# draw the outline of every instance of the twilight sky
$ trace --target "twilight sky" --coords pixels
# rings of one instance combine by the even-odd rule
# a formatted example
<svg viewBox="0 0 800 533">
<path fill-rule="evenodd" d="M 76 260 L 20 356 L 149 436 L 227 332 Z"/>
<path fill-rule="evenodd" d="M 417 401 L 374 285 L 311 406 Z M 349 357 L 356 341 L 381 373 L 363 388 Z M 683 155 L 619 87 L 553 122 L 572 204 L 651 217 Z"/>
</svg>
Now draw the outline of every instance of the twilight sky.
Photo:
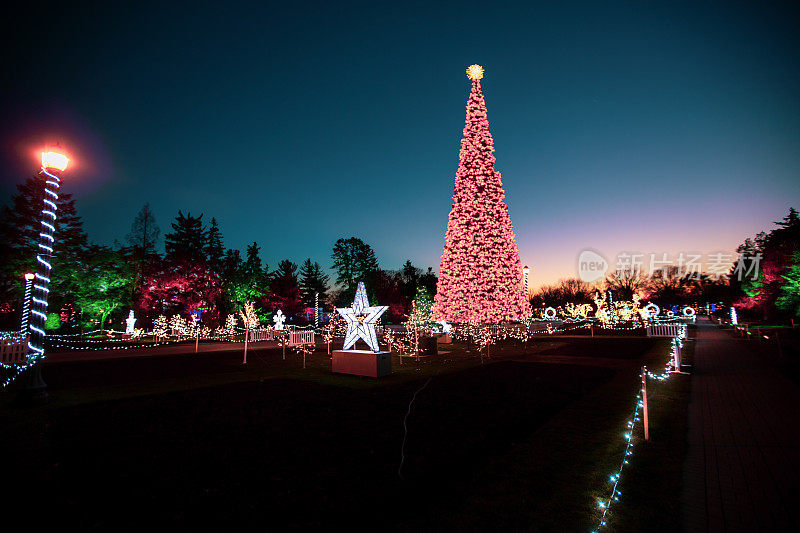
<svg viewBox="0 0 800 533">
<path fill-rule="evenodd" d="M 39 2 L 5 21 L 4 71 L 12 74 L 0 90 L 0 201 L 7 204 L 16 184 L 37 170 L 36 149 L 57 140 L 74 158 L 63 189 L 74 194 L 91 240 L 103 243 L 122 241 L 141 205 L 149 202 L 164 233 L 179 209 L 218 219 L 228 247 L 241 248 L 258 240 L 265 261 L 314 259 L 329 267 L 331 246 L 338 237 L 358 236 L 374 247 L 382 268 L 398 268 L 407 257 L 420 267 L 439 266 L 470 85 L 463 70 L 474 62 L 486 67 L 483 85 L 497 157 L 523 262 L 533 267 L 533 286 L 574 275 L 577 253 L 589 246 L 612 258 L 620 251 L 668 253 L 732 251 L 744 238 L 769 227 L 800 201 L 800 12 L 795 3 L 669 2 L 657 8 L 640 2 L 457 2 L 432 5 L 428 2 L 191 2 L 182 7 L 141 1 L 87 4 Z"/>
</svg>

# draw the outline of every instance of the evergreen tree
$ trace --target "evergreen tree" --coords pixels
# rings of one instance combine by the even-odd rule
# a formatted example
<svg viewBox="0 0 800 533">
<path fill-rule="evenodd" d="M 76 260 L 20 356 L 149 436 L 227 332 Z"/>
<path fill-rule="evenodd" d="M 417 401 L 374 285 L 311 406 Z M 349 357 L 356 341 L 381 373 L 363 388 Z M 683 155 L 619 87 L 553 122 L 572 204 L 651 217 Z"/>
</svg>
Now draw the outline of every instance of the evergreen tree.
<svg viewBox="0 0 800 533">
<path fill-rule="evenodd" d="M 495 156 L 480 79 L 483 75 L 483 68 L 473 64 L 467 71 L 472 81 L 472 88 L 467 105 L 466 120 L 461 144 L 459 169 L 456 174 L 452 208 L 449 216 L 434 308 L 434 319 L 458 322 L 475 321 L 486 323 L 496 323 L 523 318 L 531 314 L 524 290 L 521 264 L 508 208 L 503 200 L 505 196 L 500 174 L 495 168 Z"/>
<path fill-rule="evenodd" d="M 329 286 L 329 276 L 323 272 L 318 262 L 312 262 L 308 257 L 300 267 L 300 278 L 301 296 L 306 307 L 313 307 L 315 303 L 315 296 L 318 292 L 319 302 L 324 302 L 327 297 L 327 293 Z"/>
<path fill-rule="evenodd" d="M 222 273 L 225 280 L 231 279 L 239 275 L 243 268 L 244 263 L 239 250 L 231 249 L 227 249 L 223 257 L 222 264 Z"/>
<path fill-rule="evenodd" d="M 235 313 L 241 310 L 245 303 L 248 301 L 256 300 L 262 296 L 262 290 L 255 284 L 251 283 L 245 274 L 245 264 L 241 257 L 240 250 L 228 249 L 225 253 L 222 262 L 222 282 L 225 295 L 223 300 L 225 305 L 223 311 L 228 314 Z"/>
<path fill-rule="evenodd" d="M 300 288 L 297 273 L 297 265 L 289 260 L 281 260 L 276 270 L 270 275 L 270 293 L 266 296 L 274 312 L 281 309 L 286 316 L 292 317 L 298 314 L 302 309 L 302 301 L 300 297 Z"/>
<path fill-rule="evenodd" d="M 175 221 L 171 225 L 173 232 L 165 235 L 165 241 L 166 259 L 171 260 L 205 262 L 205 256 L 207 232 L 202 223 L 202 214 L 198 217 L 192 217 L 189 212 L 185 216 L 180 210 Z"/>
<path fill-rule="evenodd" d="M 223 263 L 223 258 L 225 254 L 223 243 L 222 235 L 215 218 L 212 218 L 207 234 L 206 245 L 206 249 L 205 250 L 209 266 L 213 269 L 219 271 L 222 269 Z"/>
<path fill-rule="evenodd" d="M 264 289 L 268 279 L 268 265 L 262 266 L 262 262 L 260 256 L 260 248 L 255 241 L 250 245 L 248 245 L 246 252 L 246 258 L 243 267 L 243 272 L 248 284 L 254 289 Z"/>
</svg>

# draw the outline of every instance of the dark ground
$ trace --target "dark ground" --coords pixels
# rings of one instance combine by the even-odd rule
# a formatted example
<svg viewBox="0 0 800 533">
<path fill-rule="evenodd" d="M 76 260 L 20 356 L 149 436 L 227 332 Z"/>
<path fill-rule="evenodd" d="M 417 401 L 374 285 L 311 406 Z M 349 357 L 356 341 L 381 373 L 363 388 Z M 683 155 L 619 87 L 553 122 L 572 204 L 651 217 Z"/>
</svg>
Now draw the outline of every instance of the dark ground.
<svg viewBox="0 0 800 533">
<path fill-rule="evenodd" d="M 528 529 L 548 531 L 586 530 L 592 524 L 597 484 L 616 460 L 619 436 L 636 390 L 636 375 L 643 360 L 662 367 L 667 358 L 665 341 L 642 338 L 581 338 L 559 337 L 531 343 L 523 357 L 520 346 L 494 347 L 491 363 L 482 364 L 459 348 L 435 360 L 394 362 L 395 375 L 380 381 L 333 375 L 324 351 L 311 355 L 306 371 L 295 353 L 282 360 L 278 350 L 252 350 L 247 368 L 241 367 L 241 353 L 214 353 L 47 364 L 44 370 L 53 400 L 45 407 L 23 409 L 11 405 L 11 392 L 0 398 L 3 486 L 15 514 L 35 508 L 36 524 L 94 530 L 161 526 L 183 529 L 253 527 L 268 529 L 356 529 L 421 530 Z M 404 418 L 412 395 L 430 378 L 429 384 L 417 395 L 410 418 L 402 480 L 398 475 Z M 558 363 L 542 362 L 559 356 Z"/>
</svg>

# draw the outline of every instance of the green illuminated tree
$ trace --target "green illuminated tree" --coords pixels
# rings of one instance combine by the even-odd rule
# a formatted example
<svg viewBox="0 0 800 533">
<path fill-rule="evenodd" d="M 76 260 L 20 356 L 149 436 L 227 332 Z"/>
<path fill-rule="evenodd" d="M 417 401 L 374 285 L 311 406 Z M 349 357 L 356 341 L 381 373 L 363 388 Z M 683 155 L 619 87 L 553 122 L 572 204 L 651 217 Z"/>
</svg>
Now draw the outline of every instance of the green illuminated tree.
<svg viewBox="0 0 800 533">
<path fill-rule="evenodd" d="M 131 269 L 126 262 L 121 260 L 120 254 L 105 246 L 92 245 L 87 255 L 88 259 L 77 282 L 76 304 L 84 316 L 100 319 L 101 329 L 105 328 L 107 317 L 117 310 L 131 305 L 130 298 L 130 287 L 133 282 Z"/>
<path fill-rule="evenodd" d="M 780 288 L 780 295 L 776 301 L 776 306 L 780 309 L 800 318 L 800 250 L 792 255 L 792 261 L 786 269 L 786 273 L 782 276 L 785 281 Z"/>
</svg>

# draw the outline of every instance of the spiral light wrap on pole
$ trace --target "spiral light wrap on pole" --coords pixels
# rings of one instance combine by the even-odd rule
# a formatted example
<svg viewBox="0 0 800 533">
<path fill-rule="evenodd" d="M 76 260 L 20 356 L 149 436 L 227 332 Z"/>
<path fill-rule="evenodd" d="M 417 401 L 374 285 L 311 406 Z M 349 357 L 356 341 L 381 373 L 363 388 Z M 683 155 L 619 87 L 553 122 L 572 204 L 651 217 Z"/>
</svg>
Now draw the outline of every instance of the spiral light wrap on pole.
<svg viewBox="0 0 800 533">
<path fill-rule="evenodd" d="M 28 334 L 29 326 L 30 305 L 30 301 L 32 284 L 32 279 L 26 279 L 23 303 L 21 322 L 20 330 L 20 334 L 24 336 Z"/>
<path fill-rule="evenodd" d="M 34 292 L 31 304 L 29 355 L 29 363 L 34 363 L 44 355 L 45 324 L 48 301 L 52 255 L 53 251 L 57 204 L 58 196 L 57 192 L 60 186 L 60 178 L 43 166 L 41 173 L 45 178 L 44 196 L 37 257 L 37 270 L 34 281 Z"/>
</svg>

